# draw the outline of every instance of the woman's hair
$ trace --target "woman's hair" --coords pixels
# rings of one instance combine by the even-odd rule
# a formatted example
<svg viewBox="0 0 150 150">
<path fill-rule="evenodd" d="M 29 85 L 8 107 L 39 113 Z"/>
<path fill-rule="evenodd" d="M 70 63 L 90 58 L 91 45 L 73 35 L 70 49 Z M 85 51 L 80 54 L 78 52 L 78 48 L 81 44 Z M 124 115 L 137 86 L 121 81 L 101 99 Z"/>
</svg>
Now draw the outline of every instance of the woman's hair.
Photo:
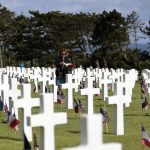
<svg viewBox="0 0 150 150">
<path fill-rule="evenodd" d="M 66 49 L 60 49 L 59 51 L 59 55 L 63 52 L 65 52 L 66 56 L 68 54 L 68 50 Z"/>
</svg>

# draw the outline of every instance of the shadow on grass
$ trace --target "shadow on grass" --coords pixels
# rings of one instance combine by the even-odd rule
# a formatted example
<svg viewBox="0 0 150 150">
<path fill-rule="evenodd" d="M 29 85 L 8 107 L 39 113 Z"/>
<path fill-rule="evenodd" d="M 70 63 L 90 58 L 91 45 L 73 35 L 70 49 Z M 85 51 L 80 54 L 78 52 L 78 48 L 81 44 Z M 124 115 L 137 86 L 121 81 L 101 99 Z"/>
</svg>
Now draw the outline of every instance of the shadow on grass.
<svg viewBox="0 0 150 150">
<path fill-rule="evenodd" d="M 108 134 L 105 130 L 103 133 L 103 134 L 108 135 L 114 135 L 114 133 L 108 132 Z"/>
<path fill-rule="evenodd" d="M 17 141 L 23 141 L 21 139 L 9 137 L 8 136 L 6 137 L 7 136 L 3 137 L 0 136 L 0 139 L 4 139 Z"/>
<path fill-rule="evenodd" d="M 70 119 L 76 120 L 74 119 L 80 119 L 80 117 L 71 117 L 73 118 L 69 117 L 67 118 Z"/>
<path fill-rule="evenodd" d="M 136 99 L 139 100 L 139 97 L 132 97 L 132 99 Z"/>
<path fill-rule="evenodd" d="M 79 131 L 74 131 L 68 130 L 67 132 L 75 134 L 79 134 L 81 132 Z"/>
<path fill-rule="evenodd" d="M 146 113 L 146 114 L 142 116 L 150 116 L 150 114 Z"/>
<path fill-rule="evenodd" d="M 123 116 L 150 116 L 150 114 L 146 113 L 147 114 L 126 114 Z"/>
<path fill-rule="evenodd" d="M 103 102 L 103 99 L 98 97 L 95 97 L 95 100 L 102 100 Z"/>
</svg>

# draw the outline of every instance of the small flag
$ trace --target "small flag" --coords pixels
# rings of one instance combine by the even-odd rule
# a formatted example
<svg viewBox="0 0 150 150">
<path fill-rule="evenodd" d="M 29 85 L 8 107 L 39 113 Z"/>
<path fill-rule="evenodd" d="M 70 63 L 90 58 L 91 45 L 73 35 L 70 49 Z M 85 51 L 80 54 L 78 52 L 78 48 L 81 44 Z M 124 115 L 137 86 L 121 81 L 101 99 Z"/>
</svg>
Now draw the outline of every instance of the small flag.
<svg viewBox="0 0 150 150">
<path fill-rule="evenodd" d="M 143 79 L 141 79 L 140 85 L 142 86 L 140 87 L 145 86 L 146 86 L 145 80 Z"/>
<path fill-rule="evenodd" d="M 73 102 L 75 114 L 76 113 L 80 112 L 79 111 L 79 106 L 76 100 L 74 98 L 74 104 Z"/>
<path fill-rule="evenodd" d="M 38 90 L 40 93 L 41 88 L 40 83 L 38 86 Z"/>
<path fill-rule="evenodd" d="M 74 64 L 70 64 L 69 63 L 68 68 L 75 68 L 77 66 Z"/>
<path fill-rule="evenodd" d="M 150 139 L 148 135 L 143 126 L 142 124 L 142 141 L 141 139 L 142 145 L 144 145 L 150 147 Z"/>
<path fill-rule="evenodd" d="M 85 112 L 85 108 L 81 101 L 79 99 L 79 106 L 80 112 L 83 112 L 81 113 Z"/>
<path fill-rule="evenodd" d="M 0 111 L 4 111 L 3 110 L 4 105 L 2 100 L 1 99 L 0 97 Z"/>
<path fill-rule="evenodd" d="M 34 135 L 34 150 L 39 150 L 39 146 L 37 142 L 37 138 L 35 134 Z"/>
<path fill-rule="evenodd" d="M 141 100 L 142 98 L 142 109 L 147 110 L 148 110 L 148 102 L 146 96 L 144 99 L 142 96 Z"/>
<path fill-rule="evenodd" d="M 35 94 L 36 90 L 36 85 L 34 84 L 33 91 Z"/>
<path fill-rule="evenodd" d="M 85 83 L 84 82 L 80 82 L 80 86 L 79 89 L 84 89 L 85 87 Z"/>
<path fill-rule="evenodd" d="M 141 86 L 141 92 L 142 94 L 146 94 L 147 93 L 147 89 L 146 84 L 144 79 L 143 78 L 140 84 Z"/>
<path fill-rule="evenodd" d="M 6 114 L 8 111 L 8 107 L 6 103 L 5 104 L 3 107 L 3 110 Z"/>
<path fill-rule="evenodd" d="M 48 93 L 48 89 L 46 85 L 45 88 L 45 93 Z"/>
<path fill-rule="evenodd" d="M 9 110 L 7 113 L 7 117 L 5 121 L 7 124 L 9 121 L 9 117 L 11 114 L 11 112 Z"/>
<path fill-rule="evenodd" d="M 108 123 L 110 119 L 108 114 L 105 108 L 103 110 L 100 106 L 100 112 L 103 116 L 103 124 L 104 124 Z"/>
<path fill-rule="evenodd" d="M 141 92 L 142 94 L 146 94 L 146 87 L 144 86 L 141 87 Z"/>
<path fill-rule="evenodd" d="M 16 130 L 17 131 L 18 130 L 18 126 L 20 123 L 21 122 L 17 119 L 16 118 L 15 113 L 12 115 L 8 110 L 8 124 L 10 127 L 11 128 Z"/>
<path fill-rule="evenodd" d="M 24 132 L 24 149 L 22 150 L 31 150 L 31 146 Z"/>
<path fill-rule="evenodd" d="M 62 104 L 63 104 L 65 100 L 63 99 L 65 98 L 64 94 L 60 91 L 58 91 L 57 94 L 57 103 Z"/>
</svg>

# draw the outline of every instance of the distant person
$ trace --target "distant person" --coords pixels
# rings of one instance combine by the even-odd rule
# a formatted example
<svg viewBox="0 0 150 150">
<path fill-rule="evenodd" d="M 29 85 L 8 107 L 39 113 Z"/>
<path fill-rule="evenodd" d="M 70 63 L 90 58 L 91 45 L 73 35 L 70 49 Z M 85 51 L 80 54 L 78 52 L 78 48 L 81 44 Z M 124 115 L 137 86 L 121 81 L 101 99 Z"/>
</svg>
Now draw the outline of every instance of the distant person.
<svg viewBox="0 0 150 150">
<path fill-rule="evenodd" d="M 68 50 L 64 49 L 63 49 L 59 50 L 59 51 L 58 55 L 55 60 L 56 72 L 56 85 L 58 85 L 58 93 L 62 93 L 63 96 L 62 88 L 61 84 L 65 83 L 66 81 L 66 74 L 72 73 L 71 72 L 71 71 L 74 66 L 74 64 L 73 66 L 71 59 L 67 56 L 69 55 Z M 62 92 L 59 92 L 60 91 Z"/>
<path fill-rule="evenodd" d="M 22 73 L 23 68 L 25 68 L 25 65 L 23 63 L 23 61 L 20 65 L 19 63 L 19 66 Z"/>
<path fill-rule="evenodd" d="M 0 111 L 3 111 L 3 105 L 4 107 L 1 95 L 0 98 Z"/>
<path fill-rule="evenodd" d="M 55 60 L 56 72 L 56 85 L 60 85 L 66 82 L 66 74 L 71 73 L 71 71 L 74 66 L 72 63 L 71 59 L 68 57 L 69 54 L 67 50 L 65 49 L 61 49 L 59 52 L 59 53 Z"/>
</svg>

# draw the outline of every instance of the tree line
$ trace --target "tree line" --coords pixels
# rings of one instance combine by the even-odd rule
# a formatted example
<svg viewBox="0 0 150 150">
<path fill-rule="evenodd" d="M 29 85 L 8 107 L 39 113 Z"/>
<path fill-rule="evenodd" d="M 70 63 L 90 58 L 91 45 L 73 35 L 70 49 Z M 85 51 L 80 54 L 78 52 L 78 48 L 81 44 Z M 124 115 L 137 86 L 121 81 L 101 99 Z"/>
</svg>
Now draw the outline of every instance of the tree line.
<svg viewBox="0 0 150 150">
<path fill-rule="evenodd" d="M 35 65 L 42 66 L 53 66 L 55 58 L 58 53 L 59 49 L 64 48 L 69 49 L 70 53 L 70 56 L 77 65 L 81 65 L 84 67 L 88 67 L 90 66 L 97 67 L 97 61 L 100 67 L 117 68 L 121 68 L 121 67 L 126 69 L 135 68 L 137 69 L 150 68 L 150 55 L 148 51 L 143 51 L 138 48 L 138 41 L 140 37 L 138 33 L 140 32 L 144 35 L 150 37 L 150 20 L 149 25 L 145 25 L 141 22 L 139 17 L 137 13 L 133 11 L 124 18 L 121 13 L 116 11 L 115 9 L 109 12 L 104 11 L 101 13 L 83 13 L 83 12 L 72 14 L 74 13 L 65 13 L 58 11 L 53 11 L 45 13 L 41 13 L 38 11 L 29 11 L 30 16 L 26 16 L 22 14 L 18 15 L 4 7 L 5 6 L 0 5 L 0 63 L 1 67 L 9 65 L 17 66 L 21 62 L 23 62 L 30 67 Z M 131 37 L 135 45 L 134 49 L 129 48 L 129 44 L 131 43 Z"/>
</svg>

